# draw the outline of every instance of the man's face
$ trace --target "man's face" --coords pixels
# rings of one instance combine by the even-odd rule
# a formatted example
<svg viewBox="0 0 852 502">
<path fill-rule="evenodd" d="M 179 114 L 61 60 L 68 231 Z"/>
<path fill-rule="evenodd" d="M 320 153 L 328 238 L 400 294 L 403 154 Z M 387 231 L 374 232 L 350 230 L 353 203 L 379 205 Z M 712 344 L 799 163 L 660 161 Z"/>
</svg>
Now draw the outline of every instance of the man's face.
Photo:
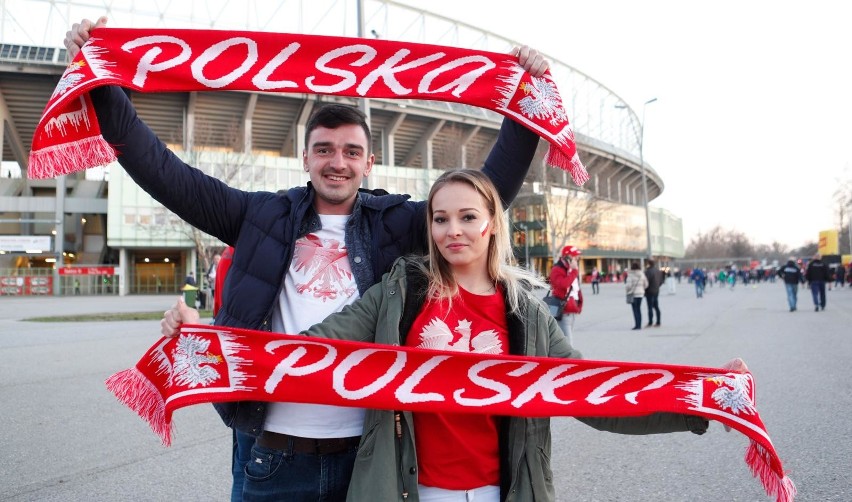
<svg viewBox="0 0 852 502">
<path fill-rule="evenodd" d="M 320 214 L 350 214 L 352 209 L 357 191 L 361 185 L 363 178 L 369 174 L 373 166 L 374 156 L 369 153 L 366 134 L 360 126 L 352 124 L 332 129 L 319 127 L 310 132 L 308 145 L 303 153 L 304 170 L 309 173 L 311 182 L 316 192 L 314 203 L 316 211 Z"/>
</svg>

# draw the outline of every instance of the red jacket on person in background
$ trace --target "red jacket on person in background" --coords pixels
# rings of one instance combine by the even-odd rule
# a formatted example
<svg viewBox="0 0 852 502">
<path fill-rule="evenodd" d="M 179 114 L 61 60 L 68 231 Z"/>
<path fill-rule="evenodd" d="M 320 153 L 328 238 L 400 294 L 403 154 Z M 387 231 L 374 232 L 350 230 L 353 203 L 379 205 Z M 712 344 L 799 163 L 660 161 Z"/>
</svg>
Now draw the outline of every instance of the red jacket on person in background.
<svg viewBox="0 0 852 502">
<path fill-rule="evenodd" d="M 583 297 L 579 282 L 579 270 L 573 268 L 569 269 L 560 259 L 551 269 L 549 280 L 551 288 L 552 295 L 562 300 L 569 296 L 574 297 L 576 304 L 576 309 L 569 308 L 569 302 L 566 301 L 564 311 L 566 313 L 577 314 L 582 312 Z"/>
<path fill-rule="evenodd" d="M 234 248 L 232 246 L 228 246 L 222 253 L 219 263 L 217 265 L 214 290 L 213 309 L 213 316 L 215 317 L 222 304 L 222 296 L 224 288 L 225 277 L 233 259 Z"/>
</svg>

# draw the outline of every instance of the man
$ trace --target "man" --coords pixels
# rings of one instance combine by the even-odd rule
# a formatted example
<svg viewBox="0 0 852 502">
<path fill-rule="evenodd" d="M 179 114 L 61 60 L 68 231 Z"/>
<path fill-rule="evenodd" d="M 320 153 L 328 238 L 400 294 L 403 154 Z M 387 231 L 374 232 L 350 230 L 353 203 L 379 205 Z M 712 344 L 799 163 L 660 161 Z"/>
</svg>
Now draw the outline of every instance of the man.
<svg viewBox="0 0 852 502">
<path fill-rule="evenodd" d="M 797 293 L 799 284 L 803 282 L 803 277 L 800 269 L 796 263 L 795 257 L 790 257 L 788 261 L 778 272 L 778 276 L 782 278 L 784 282 L 787 295 L 787 299 L 790 313 L 796 311 L 797 307 Z"/>
<path fill-rule="evenodd" d="M 112 86 L 93 90 L 91 94 L 103 135 L 110 144 L 120 145 L 118 160 L 131 177 L 154 198 L 190 224 L 235 248 L 215 324 L 296 334 L 355 301 L 386 272 L 399 255 L 427 252 L 425 202 L 408 201 L 408 196 L 359 189 L 373 168 L 372 137 L 363 113 L 349 106 L 333 104 L 318 108 L 306 125 L 303 165 L 311 183 L 278 193 L 242 192 L 179 161 L 139 118 L 123 91 Z M 363 409 L 289 403 L 240 402 L 215 404 L 224 422 L 235 430 L 232 500 L 344 500 L 363 428 Z M 518 193 L 538 144 L 538 135 L 510 120 L 505 121 L 483 169 L 495 183 L 506 208 Z M 73 59 L 93 29 L 107 24 L 104 16 L 96 23 L 86 20 L 72 26 L 64 42 Z M 526 47 L 514 50 L 522 67 L 534 76 L 541 76 L 549 65 L 539 53 Z"/>
<path fill-rule="evenodd" d="M 658 300 L 660 287 L 663 282 L 663 272 L 657 268 L 654 260 L 648 259 L 645 274 L 648 281 L 648 285 L 645 291 L 645 295 L 648 312 L 648 323 L 646 327 L 654 326 L 659 328 L 661 321 L 661 317 Z M 656 313 L 656 324 L 654 321 L 654 313 Z"/>
<path fill-rule="evenodd" d="M 703 295 L 705 287 L 706 275 L 701 268 L 696 267 L 692 272 L 690 276 L 694 283 L 697 298 L 703 298 Z"/>
<path fill-rule="evenodd" d="M 207 272 L 206 276 L 207 284 L 211 291 L 211 296 L 215 298 L 216 277 L 218 265 L 222 257 L 219 253 L 213 254 L 212 262 Z"/>
<path fill-rule="evenodd" d="M 824 309 L 826 304 L 826 284 L 830 279 L 830 272 L 828 267 L 821 259 L 821 255 L 817 252 L 807 266 L 805 274 L 805 280 L 809 283 L 816 312 Z"/>
<path fill-rule="evenodd" d="M 573 346 L 572 339 L 572 333 L 575 315 L 581 313 L 583 301 L 582 292 L 580 288 L 579 273 L 577 258 L 582 253 L 579 249 L 568 244 L 561 249 L 560 258 L 551 269 L 549 280 L 551 288 L 551 294 L 564 302 L 563 314 L 558 323 L 569 343 Z"/>
<path fill-rule="evenodd" d="M 842 264 L 838 264 L 837 269 L 836 267 L 834 278 L 835 276 L 835 283 L 834 283 L 836 287 L 845 287 L 846 277 L 846 269 Z"/>
</svg>

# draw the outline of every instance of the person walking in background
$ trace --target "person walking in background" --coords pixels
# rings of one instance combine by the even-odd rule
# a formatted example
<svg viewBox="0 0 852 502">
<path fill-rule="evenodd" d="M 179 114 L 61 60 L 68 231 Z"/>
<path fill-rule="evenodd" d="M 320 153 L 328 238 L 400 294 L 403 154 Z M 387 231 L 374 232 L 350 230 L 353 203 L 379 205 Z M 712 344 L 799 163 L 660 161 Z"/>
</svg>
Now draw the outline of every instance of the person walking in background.
<svg viewBox="0 0 852 502">
<path fill-rule="evenodd" d="M 672 295 L 676 294 L 676 287 L 675 278 L 671 267 L 666 267 L 664 271 L 664 282 L 667 288 L 667 295 Z"/>
<path fill-rule="evenodd" d="M 631 330 L 640 330 L 642 326 L 641 306 L 643 297 L 646 289 L 648 285 L 648 281 L 645 275 L 642 271 L 639 262 L 632 262 L 630 266 L 630 271 L 626 274 L 625 285 L 626 294 L 630 302 L 634 319 L 634 326 Z"/>
<path fill-rule="evenodd" d="M 659 305 L 659 291 L 663 281 L 663 273 L 656 265 L 653 259 L 648 259 L 645 274 L 648 284 L 644 294 L 646 301 L 648 313 L 648 322 L 647 327 L 655 326 L 659 328 L 661 321 L 661 317 Z M 656 322 L 654 322 L 655 316 L 656 312 Z"/>
<path fill-rule="evenodd" d="M 207 272 L 206 276 L 207 284 L 210 289 L 211 297 L 215 297 L 216 277 L 218 265 L 221 259 L 221 254 L 217 253 L 213 255 L 211 264 Z"/>
<path fill-rule="evenodd" d="M 805 274 L 805 279 L 810 286 L 812 297 L 816 311 L 824 310 L 826 303 L 826 284 L 830 279 L 830 273 L 827 265 L 821 260 L 821 256 L 818 252 L 808 264 Z"/>
<path fill-rule="evenodd" d="M 693 281 L 697 298 L 703 298 L 704 291 L 705 287 L 706 276 L 704 272 L 701 268 L 697 267 L 693 269 L 693 270 L 689 278 Z"/>
<path fill-rule="evenodd" d="M 834 274 L 835 279 L 834 283 L 836 287 L 845 287 L 846 275 L 846 269 L 842 264 L 838 264 Z"/>
<path fill-rule="evenodd" d="M 736 284 L 737 278 L 737 272 L 736 268 L 732 266 L 727 273 L 727 283 L 732 291 L 734 290 Z"/>
<path fill-rule="evenodd" d="M 796 311 L 797 307 L 797 292 L 800 284 L 804 281 L 802 273 L 796 262 L 795 257 L 790 257 L 787 263 L 777 271 L 777 275 L 783 279 L 787 295 L 787 299 L 790 313 Z"/>
<path fill-rule="evenodd" d="M 600 274 L 597 267 L 593 267 L 590 277 L 593 295 L 599 294 Z"/>
<path fill-rule="evenodd" d="M 189 272 L 185 279 L 185 285 L 192 286 L 196 286 L 196 280 L 194 276 L 193 272 Z"/>
<path fill-rule="evenodd" d="M 213 307 L 212 312 L 214 319 L 222 305 L 222 299 L 225 280 L 233 259 L 234 248 L 231 246 L 227 246 L 220 256 L 220 258 L 217 262 L 215 276 L 215 282 L 213 286 Z"/>
<path fill-rule="evenodd" d="M 573 345 L 572 332 L 576 314 L 581 313 L 583 301 L 582 292 L 580 288 L 579 272 L 577 258 L 581 253 L 579 249 L 570 245 L 565 245 L 562 250 L 560 258 L 551 269 L 549 278 L 552 296 L 564 301 L 563 314 L 558 323 L 569 343 Z"/>
</svg>

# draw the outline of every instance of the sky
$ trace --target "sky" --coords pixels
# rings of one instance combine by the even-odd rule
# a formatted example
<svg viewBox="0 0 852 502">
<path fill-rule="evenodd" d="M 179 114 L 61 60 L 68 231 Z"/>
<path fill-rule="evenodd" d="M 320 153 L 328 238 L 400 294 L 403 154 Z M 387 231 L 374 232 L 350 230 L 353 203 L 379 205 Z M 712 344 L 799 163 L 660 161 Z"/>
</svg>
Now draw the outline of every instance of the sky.
<svg viewBox="0 0 852 502">
<path fill-rule="evenodd" d="M 818 240 L 819 231 L 839 228 L 838 206 L 833 197 L 839 183 L 852 179 L 852 2 L 816 0 L 808 2 L 753 0 L 680 1 L 652 0 L 566 0 L 517 2 L 505 0 L 431 0 L 427 2 L 403 1 L 528 44 L 593 77 L 627 101 L 641 117 L 643 102 L 657 97 L 645 110 L 644 159 L 662 178 L 666 189 L 650 206 L 665 208 L 683 219 L 685 245 L 699 232 L 705 233 L 716 226 L 744 233 L 755 244 L 781 243 L 793 249 Z"/>
<path fill-rule="evenodd" d="M 645 108 L 644 159 L 663 178 L 664 193 L 650 203 L 682 218 L 685 245 L 698 233 L 705 233 L 716 227 L 745 233 L 754 244 L 780 243 L 792 249 L 818 240 L 819 231 L 839 228 L 839 208 L 834 196 L 840 184 L 852 182 L 852 2 L 837 0 L 790 1 L 786 0 L 692 0 L 524 0 L 396 0 L 491 31 L 531 46 L 591 76 L 627 101 L 641 117 L 645 100 L 657 99 Z M 293 2 L 269 2 L 279 10 L 288 8 Z"/>
</svg>

